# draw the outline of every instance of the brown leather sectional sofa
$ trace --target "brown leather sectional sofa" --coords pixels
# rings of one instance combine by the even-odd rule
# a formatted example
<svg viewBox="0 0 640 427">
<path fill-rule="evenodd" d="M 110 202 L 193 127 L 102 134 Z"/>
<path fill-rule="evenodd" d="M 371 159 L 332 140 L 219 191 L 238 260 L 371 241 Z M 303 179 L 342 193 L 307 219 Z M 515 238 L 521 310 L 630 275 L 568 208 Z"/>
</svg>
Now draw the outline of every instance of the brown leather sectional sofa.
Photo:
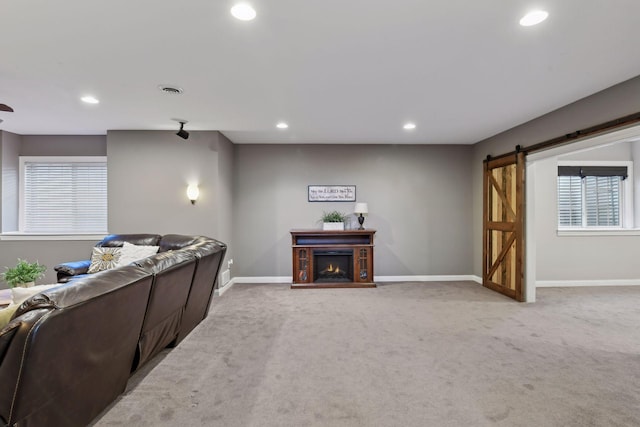
<svg viewBox="0 0 640 427">
<path fill-rule="evenodd" d="M 0 331 L 0 421 L 6 426 L 85 426 L 124 391 L 130 375 L 164 348 L 178 344 L 207 314 L 217 282 L 218 273 L 226 252 L 226 245 L 209 237 L 197 236 L 136 234 L 132 235 L 110 235 L 97 245 L 102 246 L 121 246 L 126 241 L 133 244 L 160 246 L 157 254 L 126 266 L 87 275 L 77 262 L 56 266 L 62 284 L 27 300 L 20 307 L 9 324 Z"/>
</svg>

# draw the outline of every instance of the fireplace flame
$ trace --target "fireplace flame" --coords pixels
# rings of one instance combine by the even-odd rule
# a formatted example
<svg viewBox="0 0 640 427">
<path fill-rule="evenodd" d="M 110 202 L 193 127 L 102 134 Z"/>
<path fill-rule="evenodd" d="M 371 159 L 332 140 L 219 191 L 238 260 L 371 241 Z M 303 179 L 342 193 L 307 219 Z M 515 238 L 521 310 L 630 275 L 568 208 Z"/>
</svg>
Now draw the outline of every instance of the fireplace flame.
<svg viewBox="0 0 640 427">
<path fill-rule="evenodd" d="M 331 262 L 325 269 L 320 272 L 323 274 L 330 274 L 334 275 L 341 274 L 342 270 L 341 271 L 338 265 L 335 266 L 335 268 Z"/>
<path fill-rule="evenodd" d="M 331 262 L 328 267 L 324 270 L 323 269 L 323 273 L 333 273 L 337 274 L 341 271 L 338 265 L 334 267 Z"/>
</svg>

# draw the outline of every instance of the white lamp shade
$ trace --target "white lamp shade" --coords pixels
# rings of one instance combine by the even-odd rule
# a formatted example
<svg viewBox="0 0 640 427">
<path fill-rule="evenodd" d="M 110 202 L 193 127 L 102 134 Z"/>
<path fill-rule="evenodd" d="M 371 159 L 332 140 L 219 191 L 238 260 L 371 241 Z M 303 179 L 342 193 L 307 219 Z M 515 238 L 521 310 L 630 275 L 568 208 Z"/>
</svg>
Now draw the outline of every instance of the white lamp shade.
<svg viewBox="0 0 640 427">
<path fill-rule="evenodd" d="M 357 203 L 355 204 L 354 213 L 358 214 L 362 214 L 364 215 L 368 214 L 368 207 L 367 203 Z"/>
<path fill-rule="evenodd" d="M 197 184 L 190 184 L 187 189 L 187 195 L 189 199 L 189 200 L 194 201 L 198 199 L 199 195 L 199 189 Z"/>
</svg>

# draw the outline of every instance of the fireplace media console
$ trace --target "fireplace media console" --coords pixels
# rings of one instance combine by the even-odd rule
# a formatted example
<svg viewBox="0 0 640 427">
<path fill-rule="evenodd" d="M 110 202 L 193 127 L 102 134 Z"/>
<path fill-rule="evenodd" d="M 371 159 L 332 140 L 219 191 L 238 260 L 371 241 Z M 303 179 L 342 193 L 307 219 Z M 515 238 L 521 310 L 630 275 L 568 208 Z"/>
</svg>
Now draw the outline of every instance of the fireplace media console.
<svg viewBox="0 0 640 427">
<path fill-rule="evenodd" d="M 373 280 L 374 276 L 373 263 L 373 237 L 376 230 L 291 230 L 293 257 L 293 282 L 291 288 L 350 288 L 377 287 Z"/>
</svg>

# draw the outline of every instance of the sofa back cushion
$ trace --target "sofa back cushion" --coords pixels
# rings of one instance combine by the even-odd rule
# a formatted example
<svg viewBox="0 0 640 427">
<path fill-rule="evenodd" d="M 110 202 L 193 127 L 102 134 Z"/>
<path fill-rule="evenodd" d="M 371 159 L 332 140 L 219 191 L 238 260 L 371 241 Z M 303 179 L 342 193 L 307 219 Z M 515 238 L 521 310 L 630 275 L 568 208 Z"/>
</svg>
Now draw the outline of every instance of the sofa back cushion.
<svg viewBox="0 0 640 427">
<path fill-rule="evenodd" d="M 135 367 L 141 366 L 177 338 L 184 308 L 189 294 L 196 264 L 195 256 L 185 251 L 171 251 L 157 254 L 134 263 L 155 276 L 138 346 L 138 355 Z"/>
<path fill-rule="evenodd" d="M 13 324 L 7 325 L 0 330 L 0 365 L 4 358 L 6 351 L 10 344 L 13 337 L 20 326 L 20 322 L 14 322 Z"/>
<path fill-rule="evenodd" d="M 197 261 L 197 265 L 181 324 L 178 339 L 179 342 L 190 333 L 191 330 L 207 316 L 214 291 L 217 286 L 217 280 L 219 271 L 226 252 L 226 245 L 213 239 L 202 239 L 195 243 L 185 248 L 185 252 L 189 252 L 195 255 Z"/>
<path fill-rule="evenodd" d="M 157 234 L 114 234 L 107 236 L 95 246 L 108 247 L 123 247 L 124 241 L 135 245 L 154 246 L 158 246 L 161 236 Z"/>
<path fill-rule="evenodd" d="M 70 283 L 61 284 L 49 290 L 46 290 L 24 301 L 15 315 L 13 319 L 30 310 L 42 308 L 68 308 L 77 304 L 85 303 L 89 300 L 103 295 L 107 293 L 114 292 L 121 287 L 127 286 L 135 281 L 147 277 L 151 278 L 149 273 L 135 266 L 128 266 L 121 268 L 102 271 L 94 274 L 85 276 Z"/>
<path fill-rule="evenodd" d="M 159 245 L 160 247 L 159 252 L 166 252 L 166 251 L 182 249 L 195 243 L 201 237 L 197 236 L 181 235 L 171 234 L 162 236 L 160 240 Z"/>
</svg>

